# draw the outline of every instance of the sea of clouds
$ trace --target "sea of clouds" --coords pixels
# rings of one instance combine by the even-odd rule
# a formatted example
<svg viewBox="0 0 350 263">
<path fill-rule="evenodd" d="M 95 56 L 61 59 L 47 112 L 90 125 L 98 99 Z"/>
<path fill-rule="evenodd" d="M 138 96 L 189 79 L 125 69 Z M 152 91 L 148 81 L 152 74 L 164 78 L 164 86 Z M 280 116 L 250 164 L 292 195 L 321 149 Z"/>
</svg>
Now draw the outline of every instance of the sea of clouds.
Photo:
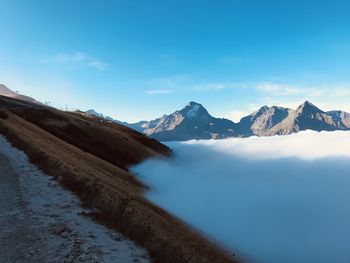
<svg viewBox="0 0 350 263">
<path fill-rule="evenodd" d="M 236 254 L 240 262 L 285 263 L 335 262 L 340 263 L 350 262 L 350 132 L 318 132 L 307 131 L 287 136 L 236 138 L 221 140 L 179 142 L 167 143 L 174 151 L 174 157 L 168 160 L 158 159 L 149 160 L 131 169 L 152 189 L 147 194 L 148 198 L 193 226 L 206 235 Z"/>
</svg>

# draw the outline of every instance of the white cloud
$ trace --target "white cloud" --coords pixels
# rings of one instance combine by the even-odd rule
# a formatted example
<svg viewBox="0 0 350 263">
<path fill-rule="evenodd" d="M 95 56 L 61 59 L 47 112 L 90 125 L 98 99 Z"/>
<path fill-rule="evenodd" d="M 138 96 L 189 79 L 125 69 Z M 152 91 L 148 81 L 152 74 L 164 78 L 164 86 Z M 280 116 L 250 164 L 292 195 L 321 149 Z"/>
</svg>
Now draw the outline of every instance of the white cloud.
<svg viewBox="0 0 350 263">
<path fill-rule="evenodd" d="M 300 87 L 287 84 L 283 84 L 275 83 L 263 82 L 265 83 L 257 84 L 258 91 L 259 90 L 263 92 L 275 96 L 304 96 L 315 97 L 319 97 L 325 94 L 326 90 L 323 87 L 315 88 Z"/>
<path fill-rule="evenodd" d="M 340 97 L 345 96 L 343 97 L 348 96 L 350 96 L 350 84 L 349 87 L 342 87 L 338 88 L 333 91 L 335 96 Z"/>
<path fill-rule="evenodd" d="M 234 138 L 223 140 L 216 140 L 190 141 L 185 143 L 192 145 L 203 145 L 212 148 L 216 150 L 225 152 L 234 156 L 238 156 L 251 159 L 267 160 L 285 158 L 296 158 L 310 160 L 335 156 L 345 156 L 350 158 L 350 132 L 346 131 L 326 132 L 305 131 L 285 136 L 260 137 Z M 348 144 L 343 142 L 349 140 Z M 308 147 L 304 147 L 307 143 Z"/>
<path fill-rule="evenodd" d="M 350 96 L 350 83 L 326 84 L 322 84 L 317 86 L 315 85 L 293 85 L 282 83 L 278 83 L 264 82 L 262 83 L 257 83 L 256 88 L 260 91 L 270 96 L 281 97 L 303 97 L 316 98 L 323 97 L 327 96 L 327 98 L 331 97 L 336 98 L 334 97 Z"/>
<path fill-rule="evenodd" d="M 174 91 L 173 90 L 165 89 L 157 89 L 153 90 L 150 90 L 146 91 L 146 94 L 151 95 L 162 95 L 174 93 Z"/>
<path fill-rule="evenodd" d="M 202 83 L 191 85 L 192 90 L 199 91 L 218 91 L 226 89 L 231 89 L 240 88 L 242 89 L 251 87 L 251 85 L 250 83 L 232 82 L 210 82 L 206 83 Z"/>
<path fill-rule="evenodd" d="M 156 84 L 156 85 L 176 87 L 181 86 L 192 81 L 193 76 L 189 74 L 179 74 L 181 75 L 177 75 L 166 77 L 156 78 L 145 82 L 150 82 Z M 144 82 L 143 80 L 142 82 Z"/>
<path fill-rule="evenodd" d="M 149 95 L 162 95 L 169 94 L 181 91 L 183 91 L 185 87 L 187 87 L 192 80 L 192 76 L 190 75 L 183 74 L 181 75 L 177 75 L 165 77 L 149 79 L 138 79 L 134 80 L 135 84 L 136 85 L 145 93 Z"/>
<path fill-rule="evenodd" d="M 71 65 L 81 65 L 103 71 L 107 69 L 111 66 L 110 65 L 95 58 L 90 55 L 83 52 L 76 52 L 71 54 L 67 53 L 58 54 L 51 57 L 48 57 L 41 60 L 41 62 L 46 63 L 64 64 Z"/>
<path fill-rule="evenodd" d="M 236 254 L 239 262 L 284 263 L 334 262 L 341 263 L 349 263 L 349 245 L 350 211 L 348 201 L 350 197 L 349 184 L 350 132 L 314 132 L 309 131 L 287 136 L 236 138 L 222 140 L 169 143 L 175 154 L 172 159 L 158 160 L 149 160 L 131 169 L 151 188 L 146 197 L 214 239 Z"/>
<path fill-rule="evenodd" d="M 220 90 L 226 89 L 231 86 L 227 83 L 207 83 L 203 84 L 195 85 L 193 89 L 197 91 L 201 91 Z"/>
<path fill-rule="evenodd" d="M 309 100 L 321 109 L 325 111 L 334 110 L 341 110 L 350 111 L 350 104 L 348 103 L 346 98 L 350 95 L 350 83 L 339 83 L 331 84 L 327 83 L 316 86 L 317 85 L 307 85 L 303 86 L 266 82 L 258 83 L 255 86 L 261 95 L 257 101 L 260 104 L 265 104 L 270 106 L 275 105 L 294 109 L 306 100 Z"/>
<path fill-rule="evenodd" d="M 328 100 L 321 100 L 320 102 L 316 101 L 316 106 L 317 106 L 323 110 L 326 111 L 337 110 L 341 110 L 345 111 L 350 112 L 350 104 L 343 101 L 332 101 L 331 103 L 331 100 L 327 101 Z"/>
</svg>

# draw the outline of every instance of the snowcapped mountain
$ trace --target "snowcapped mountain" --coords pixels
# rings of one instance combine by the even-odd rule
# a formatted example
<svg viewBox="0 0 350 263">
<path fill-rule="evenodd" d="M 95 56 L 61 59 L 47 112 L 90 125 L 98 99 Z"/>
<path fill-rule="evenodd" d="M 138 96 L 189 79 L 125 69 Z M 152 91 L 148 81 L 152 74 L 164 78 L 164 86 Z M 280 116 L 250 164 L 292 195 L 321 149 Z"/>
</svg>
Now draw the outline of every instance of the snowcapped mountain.
<svg viewBox="0 0 350 263">
<path fill-rule="evenodd" d="M 93 110 L 85 111 L 86 114 L 105 119 L 122 124 L 161 141 L 179 141 L 195 139 L 219 139 L 231 137 L 265 136 L 280 135 L 285 135 L 305 130 L 325 131 L 342 130 L 350 130 L 350 113 L 342 111 L 331 111 L 327 112 L 323 111 L 310 102 L 306 101 L 294 110 L 276 106 L 269 107 L 265 106 L 247 116 L 243 117 L 238 124 L 226 119 L 216 118 L 210 115 L 206 109 L 200 104 L 195 102 L 191 102 L 182 109 L 175 112 L 150 121 L 142 121 L 135 123 L 128 123 L 115 120 Z"/>
<path fill-rule="evenodd" d="M 159 140 L 164 141 L 200 139 L 217 139 L 231 137 L 263 136 L 282 135 L 289 134 L 308 129 L 317 131 L 350 130 L 350 114 L 342 111 L 335 111 L 325 112 L 318 108 L 310 102 L 306 101 L 295 110 L 276 106 L 269 107 L 265 106 L 247 116 L 242 118 L 239 123 L 235 123 L 229 120 L 216 118 L 210 115 L 204 107 L 200 104 L 195 102 L 191 102 L 182 109 L 173 113 L 151 121 L 143 121 L 131 124 L 123 123 L 132 128 Z"/>
<path fill-rule="evenodd" d="M 19 94 L 9 89 L 9 88 L 2 84 L 0 84 L 0 95 L 3 96 L 9 97 L 26 101 L 34 103 L 39 103 L 39 102 L 32 98 L 24 95 Z"/>
<path fill-rule="evenodd" d="M 225 119 L 216 118 L 210 115 L 206 109 L 200 104 L 195 102 L 191 102 L 182 109 L 171 114 L 162 116 L 162 117 L 148 122 L 144 121 L 138 123 L 130 124 L 128 126 L 144 133 L 153 138 L 163 141 L 177 141 L 195 139 L 215 139 L 231 137 L 235 135 L 234 131 L 236 127 L 235 123 L 229 120 Z"/>
</svg>

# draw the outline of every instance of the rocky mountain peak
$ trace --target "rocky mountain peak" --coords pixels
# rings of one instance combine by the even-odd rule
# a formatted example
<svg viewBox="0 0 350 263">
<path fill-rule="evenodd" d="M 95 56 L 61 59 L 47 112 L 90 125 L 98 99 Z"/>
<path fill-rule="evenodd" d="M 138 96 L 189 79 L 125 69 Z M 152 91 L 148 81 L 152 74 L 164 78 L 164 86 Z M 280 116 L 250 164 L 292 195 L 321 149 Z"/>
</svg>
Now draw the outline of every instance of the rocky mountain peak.
<svg viewBox="0 0 350 263">
<path fill-rule="evenodd" d="M 256 111 L 242 118 L 239 123 L 235 123 L 229 120 L 218 118 L 211 116 L 203 106 L 197 102 L 191 101 L 185 107 L 170 114 L 147 122 L 140 122 L 132 124 L 122 123 L 128 126 L 159 140 L 164 141 L 199 139 L 215 139 L 233 137 L 261 136 L 282 135 L 289 134 L 305 130 L 327 131 L 338 130 L 350 130 L 350 114 L 345 112 L 340 111 L 324 112 L 309 101 L 306 101 L 295 110 L 277 106 L 263 106 Z"/>
<path fill-rule="evenodd" d="M 265 105 L 258 110 L 252 113 L 252 116 L 256 116 L 256 117 L 260 116 L 266 112 L 270 109 L 267 105 Z"/>
<path fill-rule="evenodd" d="M 197 105 L 201 107 L 203 107 L 201 104 L 193 101 L 191 101 L 185 106 L 188 107 L 192 107 Z"/>
<path fill-rule="evenodd" d="M 200 104 L 193 101 L 189 102 L 180 112 L 184 117 L 192 118 L 201 117 L 211 117 L 210 115 L 204 107 Z"/>
<path fill-rule="evenodd" d="M 310 101 L 306 100 L 303 104 L 300 105 L 297 109 L 298 112 L 307 111 L 313 111 L 322 112 L 322 110 L 321 110 L 312 103 Z"/>
<path fill-rule="evenodd" d="M 306 101 L 298 107 L 295 112 L 296 112 L 297 116 L 313 116 L 316 114 L 322 114 L 326 113 L 324 112 L 316 106 L 310 102 L 308 101 Z"/>
</svg>

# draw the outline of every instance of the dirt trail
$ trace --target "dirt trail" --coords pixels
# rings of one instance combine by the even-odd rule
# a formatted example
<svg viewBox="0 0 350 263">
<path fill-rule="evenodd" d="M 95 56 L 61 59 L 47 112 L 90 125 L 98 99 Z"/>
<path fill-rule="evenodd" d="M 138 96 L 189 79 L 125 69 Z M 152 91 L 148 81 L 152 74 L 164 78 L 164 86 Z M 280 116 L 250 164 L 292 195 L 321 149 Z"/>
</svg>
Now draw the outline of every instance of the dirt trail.
<svg viewBox="0 0 350 263">
<path fill-rule="evenodd" d="M 88 215 L 92 209 L 83 208 L 79 199 L 71 192 L 62 188 L 52 177 L 46 175 L 35 166 L 29 163 L 27 156 L 22 152 L 13 147 L 0 135 L 0 263 L 74 263 L 78 262 L 95 263 L 135 262 L 146 263 L 150 262 L 148 253 L 142 248 L 136 245 L 115 230 L 109 229 L 93 221 Z"/>
<path fill-rule="evenodd" d="M 0 153 L 0 234 L 0 262 L 45 262 L 40 252 L 44 245 L 39 236 L 38 222 L 35 221 L 30 212 L 26 207 L 25 201 L 23 200 L 17 174 L 12 169 L 7 158 Z"/>
</svg>

